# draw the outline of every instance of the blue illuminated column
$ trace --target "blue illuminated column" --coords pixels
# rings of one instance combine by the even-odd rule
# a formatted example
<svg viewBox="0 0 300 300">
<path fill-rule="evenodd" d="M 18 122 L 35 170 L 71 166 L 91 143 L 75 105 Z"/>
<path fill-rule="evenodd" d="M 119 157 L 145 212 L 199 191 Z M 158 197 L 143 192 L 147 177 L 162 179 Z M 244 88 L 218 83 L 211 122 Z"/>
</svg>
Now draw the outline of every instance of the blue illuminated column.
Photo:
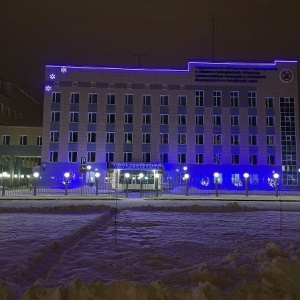
<svg viewBox="0 0 300 300">
<path fill-rule="evenodd" d="M 248 189 L 249 177 L 249 173 L 244 173 L 243 176 L 245 180 L 245 193 L 247 197 L 248 195 Z"/>
<path fill-rule="evenodd" d="M 216 197 L 219 196 L 219 178 L 220 174 L 217 172 L 216 172 L 212 175 L 214 176 L 215 184 L 215 195 Z"/>
<path fill-rule="evenodd" d="M 154 178 L 155 176 L 155 183 L 156 197 L 158 197 L 158 190 L 159 182 L 158 184 L 159 180 L 159 173 L 155 173 Z"/>
<path fill-rule="evenodd" d="M 185 180 L 185 195 L 188 196 L 188 190 L 189 176 L 190 178 L 189 174 L 185 174 L 183 179 Z"/>
<path fill-rule="evenodd" d="M 139 174 L 140 186 L 140 198 L 142 198 L 142 180 L 144 176 L 144 174 L 142 173 Z"/>
<path fill-rule="evenodd" d="M 95 174 L 95 179 L 96 191 L 96 195 L 98 195 L 99 181 L 100 174 L 101 173 L 97 172 Z"/>
<path fill-rule="evenodd" d="M 275 196 L 278 197 L 278 182 L 279 174 L 278 173 L 274 173 L 273 176 L 273 177 L 275 180 Z"/>
<path fill-rule="evenodd" d="M 67 171 L 65 174 L 64 172 L 65 182 L 65 195 L 68 195 L 68 182 L 70 175 L 69 171 L 68 173 Z"/>
<path fill-rule="evenodd" d="M 34 194 L 32 195 L 36 196 L 37 194 L 37 180 L 39 176 L 39 173 L 38 172 L 34 172 L 33 174 L 34 180 Z"/>
<path fill-rule="evenodd" d="M 130 175 L 130 173 L 126 172 L 128 173 L 125 173 L 124 177 L 125 175 L 126 189 L 126 198 L 128 198 L 128 182 Z"/>
<path fill-rule="evenodd" d="M 88 184 L 89 186 L 91 179 L 90 181 L 90 176 L 91 166 L 90 165 L 86 165 L 88 166 L 86 167 L 88 172 Z"/>
<path fill-rule="evenodd" d="M 8 178 L 9 174 L 7 172 L 3 172 L 2 175 L 2 196 L 5 196 L 5 192 L 6 178 Z"/>
</svg>

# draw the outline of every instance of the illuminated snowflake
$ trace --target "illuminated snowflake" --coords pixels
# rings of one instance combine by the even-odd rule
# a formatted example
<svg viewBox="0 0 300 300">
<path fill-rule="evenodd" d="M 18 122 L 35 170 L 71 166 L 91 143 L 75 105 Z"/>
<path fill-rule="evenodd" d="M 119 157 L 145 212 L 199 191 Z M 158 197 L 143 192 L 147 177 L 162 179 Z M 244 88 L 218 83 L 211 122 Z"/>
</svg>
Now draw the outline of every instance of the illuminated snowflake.
<svg viewBox="0 0 300 300">
<path fill-rule="evenodd" d="M 52 90 L 52 87 L 48 85 L 45 87 L 45 90 L 49 92 L 50 91 Z"/>
<path fill-rule="evenodd" d="M 61 67 L 61 71 L 62 73 L 66 73 L 67 72 L 67 68 L 65 67 Z"/>
<path fill-rule="evenodd" d="M 53 73 L 49 75 L 49 78 L 53 80 L 54 79 L 56 78 L 55 73 L 54 75 Z"/>
</svg>

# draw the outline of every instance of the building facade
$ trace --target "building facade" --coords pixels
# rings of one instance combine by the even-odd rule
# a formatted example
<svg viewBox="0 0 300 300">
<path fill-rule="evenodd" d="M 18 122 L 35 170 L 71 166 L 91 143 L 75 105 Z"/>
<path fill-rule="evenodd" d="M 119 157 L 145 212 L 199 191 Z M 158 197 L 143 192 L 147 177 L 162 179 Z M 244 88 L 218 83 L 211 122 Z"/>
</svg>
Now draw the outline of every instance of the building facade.
<svg viewBox="0 0 300 300">
<path fill-rule="evenodd" d="M 185 173 L 189 173 L 189 183 L 199 189 L 212 188 L 214 183 L 214 172 L 220 173 L 218 181 L 229 189 L 235 189 L 243 185 L 243 173 L 249 173 L 249 188 L 263 189 L 273 185 L 273 174 L 278 172 L 280 185 L 285 188 L 299 188 L 298 172 L 299 164 L 299 125 L 297 71 L 297 61 L 275 61 L 271 63 L 216 63 L 197 61 L 188 63 L 188 69 L 144 69 L 60 66 L 46 65 L 43 129 L 42 166 L 41 175 L 45 182 L 51 184 L 62 182 L 64 172 L 70 172 L 74 185 L 87 180 L 93 180 L 94 171 L 100 172 L 102 180 L 110 180 L 115 187 L 121 187 L 124 182 L 124 173 L 130 173 L 129 183 L 134 190 L 140 182 L 139 174 L 144 173 L 143 183 L 150 189 L 154 188 L 155 173 L 159 173 L 161 183 L 166 188 L 172 189 L 182 182 Z M 87 174 L 79 173 L 80 164 L 87 164 L 92 167 Z"/>
</svg>

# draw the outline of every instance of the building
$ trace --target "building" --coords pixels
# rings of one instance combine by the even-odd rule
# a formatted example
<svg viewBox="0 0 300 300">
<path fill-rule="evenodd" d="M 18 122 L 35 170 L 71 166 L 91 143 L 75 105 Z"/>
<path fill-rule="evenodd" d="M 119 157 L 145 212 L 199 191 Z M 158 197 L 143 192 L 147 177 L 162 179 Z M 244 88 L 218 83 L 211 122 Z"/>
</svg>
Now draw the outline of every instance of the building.
<svg viewBox="0 0 300 300">
<path fill-rule="evenodd" d="M 144 173 L 143 183 L 149 190 L 154 188 L 154 177 L 157 172 L 165 188 L 171 189 L 182 183 L 184 174 L 189 173 L 189 184 L 200 189 L 208 189 L 214 186 L 214 173 L 219 172 L 219 183 L 229 189 L 236 189 L 243 185 L 243 173 L 249 173 L 249 188 L 264 189 L 274 185 L 273 174 L 278 172 L 280 185 L 285 188 L 298 188 L 299 134 L 297 71 L 297 61 L 277 61 L 269 63 L 243 62 L 244 63 L 192 61 L 188 63 L 188 69 L 143 69 L 63 66 L 47 65 L 45 72 L 45 85 L 42 156 L 42 177 L 47 183 L 62 182 L 64 172 L 71 172 L 71 180 L 73 184 L 93 180 L 94 172 L 99 170 L 101 181 L 110 180 L 114 187 L 122 188 L 124 181 L 124 173 L 129 172 L 129 188 L 137 189 L 140 182 L 139 174 Z M 79 174 L 80 164 L 92 166 L 88 174 Z"/>
</svg>

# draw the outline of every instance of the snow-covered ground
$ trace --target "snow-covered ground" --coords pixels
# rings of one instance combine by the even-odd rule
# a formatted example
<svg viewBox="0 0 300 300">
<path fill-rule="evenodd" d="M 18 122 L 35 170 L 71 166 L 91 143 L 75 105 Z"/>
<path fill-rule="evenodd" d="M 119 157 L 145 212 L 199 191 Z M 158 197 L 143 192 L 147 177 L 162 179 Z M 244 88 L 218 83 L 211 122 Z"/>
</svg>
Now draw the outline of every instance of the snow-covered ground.
<svg viewBox="0 0 300 300">
<path fill-rule="evenodd" d="M 300 202 L 254 202 L 210 201 L 148 200 L 130 199 L 118 201 L 116 210 L 116 200 L 47 200 L 42 201 L 32 200 L 23 201 L 15 200 L 0 200 L 0 234 L 1 238 L 0 257 L 0 299 L 131 299 L 207 299 L 264 300 L 285 299 L 300 299 Z"/>
</svg>

